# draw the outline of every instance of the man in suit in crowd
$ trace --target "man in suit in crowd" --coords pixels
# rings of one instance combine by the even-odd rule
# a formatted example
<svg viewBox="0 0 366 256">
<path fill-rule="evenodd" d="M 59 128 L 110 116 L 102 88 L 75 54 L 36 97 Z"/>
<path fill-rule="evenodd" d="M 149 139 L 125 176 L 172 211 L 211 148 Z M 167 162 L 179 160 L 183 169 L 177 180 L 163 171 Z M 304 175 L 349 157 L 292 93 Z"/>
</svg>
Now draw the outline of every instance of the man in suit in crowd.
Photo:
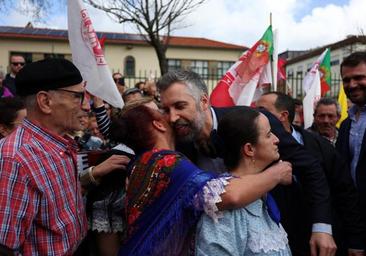
<svg viewBox="0 0 366 256">
<path fill-rule="evenodd" d="M 312 126 L 308 129 L 319 134 L 331 142 L 334 147 L 338 136 L 338 130 L 336 124 L 341 116 L 341 111 L 340 107 L 338 103 L 335 99 L 327 97 L 322 97 L 316 104 L 314 111 L 314 121 Z"/>
<path fill-rule="evenodd" d="M 16 94 L 15 78 L 16 76 L 23 67 L 25 64 L 25 60 L 23 56 L 14 54 L 10 58 L 10 73 L 6 74 L 5 78 L 3 81 L 3 86 L 9 90 L 14 97 Z"/>
<path fill-rule="evenodd" d="M 352 182 L 351 176 L 346 163 L 339 154 L 326 139 L 314 133 L 308 131 L 298 126 L 291 126 L 295 113 L 295 107 L 294 100 L 289 96 L 282 93 L 274 92 L 270 92 L 261 96 L 257 102 L 257 107 L 263 107 L 276 116 L 281 122 L 286 131 L 289 133 L 313 155 L 320 160 L 330 188 L 332 203 L 332 231 L 337 244 L 337 255 L 364 255 L 364 242 L 366 229 L 360 211 L 358 194 Z M 290 211 L 290 217 L 294 218 L 294 222 L 305 218 L 303 210 L 289 205 L 287 201 L 280 201 L 279 204 L 281 211 Z M 303 200 L 301 194 L 292 197 L 294 202 Z M 300 244 L 304 242 L 304 238 L 299 237 L 298 241 L 291 241 Z M 298 226 L 296 232 L 306 234 L 306 230 L 300 231 Z M 290 223 L 283 222 L 285 229 L 287 229 Z M 305 225 L 300 227 L 308 228 Z"/>
<path fill-rule="evenodd" d="M 199 75 L 190 71 L 172 71 L 162 76 L 159 80 L 157 85 L 160 92 L 163 109 L 168 119 L 175 131 L 178 144 L 177 149 L 185 154 L 202 169 L 222 172 L 226 169 L 220 156 L 220 139 L 215 136 L 219 119 L 231 108 L 213 108 L 210 106 L 207 87 Z M 336 248 L 334 241 L 331 235 L 331 219 L 329 189 L 324 174 L 321 169 L 319 161 L 313 157 L 286 132 L 277 118 L 268 112 L 262 111 L 269 119 L 273 133 L 280 139 L 279 150 L 282 159 L 291 162 L 293 166 L 293 170 L 297 171 L 296 175 L 304 184 L 311 214 L 311 220 L 314 225 L 311 240 L 313 255 L 334 255 Z M 326 232 L 318 232 L 324 228 Z M 254 178 L 253 182 L 258 182 Z"/>
<path fill-rule="evenodd" d="M 366 217 L 366 132 L 365 134 L 366 126 L 366 52 L 355 52 L 344 59 L 341 65 L 341 73 L 344 89 L 347 96 L 354 105 L 349 110 L 349 114 L 347 119 L 343 121 L 340 128 L 336 146 L 337 149 L 346 160 L 350 168 L 352 178 L 360 196 L 361 214 Z"/>
</svg>

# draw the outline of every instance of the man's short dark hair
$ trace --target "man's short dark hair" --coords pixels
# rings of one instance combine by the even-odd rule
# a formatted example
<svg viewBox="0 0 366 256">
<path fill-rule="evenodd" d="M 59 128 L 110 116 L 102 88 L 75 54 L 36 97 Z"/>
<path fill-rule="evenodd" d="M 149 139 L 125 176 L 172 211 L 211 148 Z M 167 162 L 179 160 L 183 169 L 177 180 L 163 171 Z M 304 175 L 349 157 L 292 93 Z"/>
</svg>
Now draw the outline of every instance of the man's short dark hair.
<svg viewBox="0 0 366 256">
<path fill-rule="evenodd" d="M 12 53 L 11 55 L 10 53 L 9 59 L 11 62 L 11 58 L 14 57 L 22 57 L 25 61 L 25 56 L 21 54 L 17 53 Z"/>
<path fill-rule="evenodd" d="M 322 97 L 324 98 L 320 98 L 320 99 L 316 104 L 314 111 L 314 116 L 316 115 L 317 109 L 318 109 L 320 105 L 327 105 L 327 106 L 331 105 L 335 105 L 336 107 L 337 116 L 340 116 L 341 113 L 341 109 L 339 103 L 335 99 L 327 97 Z"/>
<path fill-rule="evenodd" d="M 344 66 L 351 67 L 355 67 L 361 63 L 365 63 L 366 65 L 366 52 L 364 51 L 360 52 L 355 52 L 346 57 L 342 62 L 340 68 L 341 73 L 342 73 L 342 69 Z"/>
<path fill-rule="evenodd" d="M 293 98 L 283 93 L 279 92 L 268 92 L 262 95 L 275 95 L 277 96 L 276 100 L 274 104 L 275 108 L 280 111 L 288 111 L 289 115 L 288 116 L 288 120 L 290 124 L 293 122 L 295 114 L 295 102 Z"/>
</svg>

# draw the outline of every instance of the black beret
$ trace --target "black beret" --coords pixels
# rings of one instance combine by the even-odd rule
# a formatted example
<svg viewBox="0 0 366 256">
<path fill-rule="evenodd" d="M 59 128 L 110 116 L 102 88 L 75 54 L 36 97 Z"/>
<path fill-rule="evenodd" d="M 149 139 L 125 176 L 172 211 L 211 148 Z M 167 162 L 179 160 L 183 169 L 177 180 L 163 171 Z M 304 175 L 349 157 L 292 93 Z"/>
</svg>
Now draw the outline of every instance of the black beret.
<svg viewBox="0 0 366 256">
<path fill-rule="evenodd" d="M 75 65 L 71 62 L 65 59 L 43 59 L 45 60 L 38 61 L 25 65 L 19 72 L 16 76 L 15 82 L 16 86 L 17 95 L 22 96 L 33 95 L 40 91 L 44 91 L 57 89 L 74 85 L 81 83 L 83 79 L 80 72 Z"/>
</svg>

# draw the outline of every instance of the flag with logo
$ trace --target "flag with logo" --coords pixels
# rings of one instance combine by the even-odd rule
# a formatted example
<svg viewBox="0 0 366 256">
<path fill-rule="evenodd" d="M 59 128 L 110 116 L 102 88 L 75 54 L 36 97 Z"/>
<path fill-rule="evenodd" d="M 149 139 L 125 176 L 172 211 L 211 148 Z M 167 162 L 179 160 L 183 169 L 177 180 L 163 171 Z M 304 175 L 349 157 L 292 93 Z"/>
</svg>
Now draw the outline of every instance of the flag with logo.
<svg viewBox="0 0 366 256">
<path fill-rule="evenodd" d="M 348 108 L 347 97 L 344 90 L 343 84 L 341 84 L 338 96 L 338 102 L 340 106 L 341 110 L 341 116 L 336 125 L 339 128 L 341 124 L 348 116 Z"/>
<path fill-rule="evenodd" d="M 322 76 L 324 81 L 326 80 L 320 69 L 322 66 L 324 59 L 331 55 L 328 47 L 321 55 L 313 64 L 310 70 L 304 78 L 303 83 L 303 89 L 305 93 L 305 96 L 303 100 L 304 122 L 304 127 L 305 129 L 311 126 L 313 122 L 313 117 L 314 109 L 315 105 L 321 96 L 321 86 Z M 330 71 L 328 74 L 330 78 Z"/>
<path fill-rule="evenodd" d="M 321 94 L 322 98 L 330 89 L 331 83 L 331 74 L 330 55 L 330 51 L 328 48 L 321 63 L 320 64 L 319 68 L 321 83 Z"/>
<path fill-rule="evenodd" d="M 244 105 L 248 106 L 258 98 L 262 93 L 262 87 L 272 83 L 272 79 L 270 63 L 273 50 L 273 37 L 272 28 L 270 25 L 260 40 L 251 48 L 242 55 L 239 59 L 226 73 L 215 87 L 211 94 L 210 99 L 211 104 L 216 107 L 224 107 L 238 105 Z"/>
<path fill-rule="evenodd" d="M 68 0 L 68 34 L 72 55 L 73 62 L 80 71 L 84 80 L 86 81 L 86 90 L 92 94 L 102 99 L 118 109 L 123 107 L 123 101 L 112 78 L 112 75 L 105 59 L 103 51 L 92 24 L 92 22 L 81 0 Z"/>
</svg>

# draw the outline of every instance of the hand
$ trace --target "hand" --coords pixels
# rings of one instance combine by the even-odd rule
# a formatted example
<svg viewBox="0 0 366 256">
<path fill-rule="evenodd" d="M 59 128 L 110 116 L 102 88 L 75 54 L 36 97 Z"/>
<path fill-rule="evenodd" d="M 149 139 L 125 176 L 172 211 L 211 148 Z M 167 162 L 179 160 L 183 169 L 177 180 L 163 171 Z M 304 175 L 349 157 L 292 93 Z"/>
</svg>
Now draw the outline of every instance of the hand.
<svg viewBox="0 0 366 256">
<path fill-rule="evenodd" d="M 365 256 L 365 252 L 366 251 L 362 250 L 348 249 L 348 256 Z"/>
<path fill-rule="evenodd" d="M 283 185 L 287 185 L 291 184 L 292 180 L 292 166 L 290 162 L 280 160 L 279 162 L 275 164 L 270 167 L 275 174 L 278 180 L 278 183 Z"/>
<path fill-rule="evenodd" d="M 326 233 L 317 232 L 313 232 L 311 236 L 310 243 L 311 256 L 334 256 L 336 252 L 337 247 L 333 239 L 332 235 L 330 235 Z"/>
<path fill-rule="evenodd" d="M 125 170 L 127 165 L 128 164 L 130 160 L 127 156 L 121 155 L 113 155 L 104 161 L 100 164 L 94 167 L 93 172 L 93 176 L 96 180 L 97 179 L 117 169 Z"/>
<path fill-rule="evenodd" d="M 89 92 L 87 92 L 89 98 L 92 99 L 93 103 L 93 107 L 96 108 L 100 108 L 98 107 L 104 106 L 104 103 L 102 99 L 94 95 Z"/>
</svg>

